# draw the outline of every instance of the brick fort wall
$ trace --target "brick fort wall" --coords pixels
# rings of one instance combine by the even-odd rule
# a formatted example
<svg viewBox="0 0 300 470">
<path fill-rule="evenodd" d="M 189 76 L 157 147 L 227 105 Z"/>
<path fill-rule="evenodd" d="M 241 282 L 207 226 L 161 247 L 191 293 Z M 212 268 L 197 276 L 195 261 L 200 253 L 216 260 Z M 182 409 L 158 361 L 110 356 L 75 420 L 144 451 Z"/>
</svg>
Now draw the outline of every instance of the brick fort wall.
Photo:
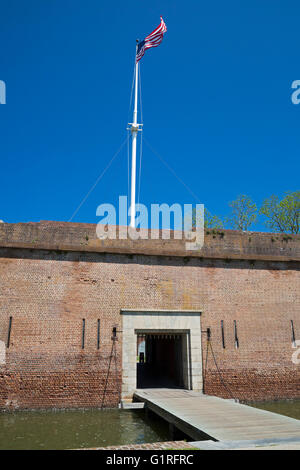
<svg viewBox="0 0 300 470">
<path fill-rule="evenodd" d="M 92 230 L 89 226 L 79 227 L 85 240 L 62 248 L 61 243 L 47 240 L 35 242 L 32 233 L 26 238 L 28 224 L 1 224 L 0 235 L 0 305 L 0 341 L 5 343 L 5 361 L 0 364 L 0 408 L 7 409 L 102 407 L 117 406 L 121 392 L 122 340 L 121 309 L 201 310 L 204 393 L 229 398 L 238 398 L 242 400 L 262 400 L 286 398 L 300 398 L 300 366 L 292 362 L 291 320 L 293 320 L 296 339 L 300 339 L 300 303 L 299 236 L 285 240 L 274 235 L 274 242 L 263 234 L 264 245 L 252 247 L 242 260 L 243 244 L 252 243 L 241 234 L 227 232 L 206 234 L 204 253 L 188 255 L 177 241 L 170 241 L 172 253 L 167 255 L 168 246 L 165 240 L 162 250 L 165 254 L 157 254 L 158 244 L 149 247 L 150 241 L 143 241 L 135 254 L 132 247 L 109 246 L 89 247 L 89 240 Z M 205 254 L 205 250 L 212 250 L 215 242 L 218 254 L 215 258 Z M 46 234 L 54 230 L 52 225 L 40 224 Z M 207 327 L 211 327 L 211 344 L 207 344 Z M 112 329 L 117 327 L 117 342 L 112 340 Z M 68 230 L 69 225 L 61 224 L 61 232 Z M 222 340 L 221 322 L 223 322 L 224 344 Z M 22 247 L 22 231 L 26 231 Z M 70 224 L 77 235 L 75 224 Z M 9 344 L 8 339 L 10 321 L 11 325 Z M 31 231 L 39 224 L 32 224 Z M 238 348 L 235 339 L 235 333 L 238 339 Z M 18 238 L 14 235 L 20 230 Z"/>
</svg>

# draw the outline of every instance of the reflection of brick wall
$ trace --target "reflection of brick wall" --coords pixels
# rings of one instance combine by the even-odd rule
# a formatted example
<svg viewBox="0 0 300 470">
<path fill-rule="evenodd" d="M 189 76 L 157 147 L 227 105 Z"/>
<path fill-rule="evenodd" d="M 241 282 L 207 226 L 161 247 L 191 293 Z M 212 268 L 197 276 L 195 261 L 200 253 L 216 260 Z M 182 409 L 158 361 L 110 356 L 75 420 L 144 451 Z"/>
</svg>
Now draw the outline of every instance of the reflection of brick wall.
<svg viewBox="0 0 300 470">
<path fill-rule="evenodd" d="M 298 261 L 277 261 L 225 259 L 216 259 L 201 257 L 165 256 L 151 255 L 59 250 L 53 241 L 53 249 L 26 248 L 0 248 L 0 340 L 6 343 L 9 317 L 13 316 L 10 345 L 6 352 L 6 364 L 0 364 L 0 408 L 74 407 L 115 406 L 118 401 L 118 391 L 121 384 L 121 309 L 194 309 L 202 311 L 202 331 L 211 326 L 213 350 L 224 380 L 236 398 L 247 399 L 300 398 L 299 366 L 292 363 L 291 333 L 290 320 L 294 320 L 296 339 L 300 339 L 300 273 Z M 221 381 L 210 351 L 206 362 L 206 334 L 203 333 L 202 342 L 205 392 L 226 397 L 230 395 Z M 278 244 L 282 243 L 286 254 L 290 248 L 290 258 L 298 259 L 292 248 L 300 242 L 296 236 L 292 241 L 270 241 L 265 251 L 282 253 Z M 116 359 L 112 348 L 111 335 L 113 326 L 117 326 Z M 234 348 L 233 320 L 236 320 L 240 348 Z M 220 321 L 224 321 L 226 349 L 222 349 Z M 81 349 L 83 317 L 86 321 L 85 349 Z M 100 349 L 97 351 L 97 322 L 100 318 Z M 10 225 L 11 235 L 16 229 Z M 230 245 L 230 234 L 226 244 Z M 9 244 L 8 239 L 1 246 Z"/>
</svg>

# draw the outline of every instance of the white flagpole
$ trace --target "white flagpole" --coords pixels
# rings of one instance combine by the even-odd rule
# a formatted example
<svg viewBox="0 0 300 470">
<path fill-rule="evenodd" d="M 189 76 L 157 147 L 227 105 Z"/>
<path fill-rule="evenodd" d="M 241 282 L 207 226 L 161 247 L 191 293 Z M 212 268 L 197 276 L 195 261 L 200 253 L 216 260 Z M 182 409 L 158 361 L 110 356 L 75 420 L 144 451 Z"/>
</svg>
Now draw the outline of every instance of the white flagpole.
<svg viewBox="0 0 300 470">
<path fill-rule="evenodd" d="M 138 81 L 139 61 L 135 65 L 135 95 L 134 102 L 133 121 L 130 128 L 132 136 L 132 151 L 131 174 L 131 194 L 130 217 L 130 226 L 134 228 L 135 226 L 135 215 L 136 211 L 135 207 L 136 189 L 136 156 L 137 140 L 137 136 L 139 129 L 140 124 L 137 123 L 137 118 L 138 96 Z M 136 46 L 136 51 L 137 53 L 138 44 Z"/>
</svg>

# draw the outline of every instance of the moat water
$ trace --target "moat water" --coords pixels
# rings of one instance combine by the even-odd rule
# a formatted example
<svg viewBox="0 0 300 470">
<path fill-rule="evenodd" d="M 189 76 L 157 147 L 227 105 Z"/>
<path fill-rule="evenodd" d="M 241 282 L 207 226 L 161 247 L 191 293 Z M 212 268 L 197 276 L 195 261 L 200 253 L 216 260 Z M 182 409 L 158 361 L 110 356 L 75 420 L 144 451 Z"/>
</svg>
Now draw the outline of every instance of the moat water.
<svg viewBox="0 0 300 470">
<path fill-rule="evenodd" d="M 165 421 L 156 418 L 151 414 L 146 418 L 144 410 L 129 410 L 107 409 L 105 410 L 48 411 L 30 411 L 6 412 L 0 413 L 0 449 L 46 449 L 68 449 L 102 447 L 114 445 L 148 443 L 170 440 L 168 425 Z M 300 400 L 295 401 L 284 401 L 257 403 L 251 403 L 252 406 L 300 419 Z"/>
<path fill-rule="evenodd" d="M 169 437 L 168 423 L 150 416 L 146 419 L 144 410 L 131 410 L 106 409 L 102 410 L 50 411 L 28 411 L 6 412 L 0 413 L 0 449 L 10 450 L 15 449 L 31 449 L 35 450 L 42 449 L 68 449 L 102 447 L 111 445 L 134 444 L 167 441 Z"/>
<path fill-rule="evenodd" d="M 285 401 L 264 402 L 254 403 L 249 403 L 251 406 L 262 409 L 277 413 L 294 418 L 300 420 L 300 400 L 289 400 Z"/>
</svg>

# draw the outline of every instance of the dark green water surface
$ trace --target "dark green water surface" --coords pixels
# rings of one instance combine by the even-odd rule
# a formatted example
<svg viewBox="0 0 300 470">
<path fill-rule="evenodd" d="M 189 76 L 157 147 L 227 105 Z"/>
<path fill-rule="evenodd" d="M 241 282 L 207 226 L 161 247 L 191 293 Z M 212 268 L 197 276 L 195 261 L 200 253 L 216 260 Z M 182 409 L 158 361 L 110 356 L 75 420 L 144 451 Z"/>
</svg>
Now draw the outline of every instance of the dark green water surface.
<svg viewBox="0 0 300 470">
<path fill-rule="evenodd" d="M 0 449 L 69 449 L 99 447 L 114 445 L 148 443 L 169 440 L 168 424 L 164 421 L 156 418 L 152 414 L 146 419 L 144 410 L 130 410 L 107 409 L 103 410 L 49 411 L 30 411 L 6 412 L 0 413 Z M 248 403 L 252 406 L 295 418 L 300 420 L 300 400 L 293 401 L 283 401 L 256 403 Z"/>
<path fill-rule="evenodd" d="M 113 445 L 146 443 L 169 440 L 168 425 L 164 421 L 149 418 L 145 419 L 145 410 L 130 410 L 106 409 L 104 410 L 47 411 L 20 411 L 13 413 L 8 412 L 0 413 L 0 449 L 66 449 L 99 447 Z"/>
<path fill-rule="evenodd" d="M 247 403 L 251 406 L 262 409 L 288 416 L 300 420 L 300 400 L 291 400 L 287 401 L 279 401 L 269 402 L 251 403 Z"/>
</svg>

